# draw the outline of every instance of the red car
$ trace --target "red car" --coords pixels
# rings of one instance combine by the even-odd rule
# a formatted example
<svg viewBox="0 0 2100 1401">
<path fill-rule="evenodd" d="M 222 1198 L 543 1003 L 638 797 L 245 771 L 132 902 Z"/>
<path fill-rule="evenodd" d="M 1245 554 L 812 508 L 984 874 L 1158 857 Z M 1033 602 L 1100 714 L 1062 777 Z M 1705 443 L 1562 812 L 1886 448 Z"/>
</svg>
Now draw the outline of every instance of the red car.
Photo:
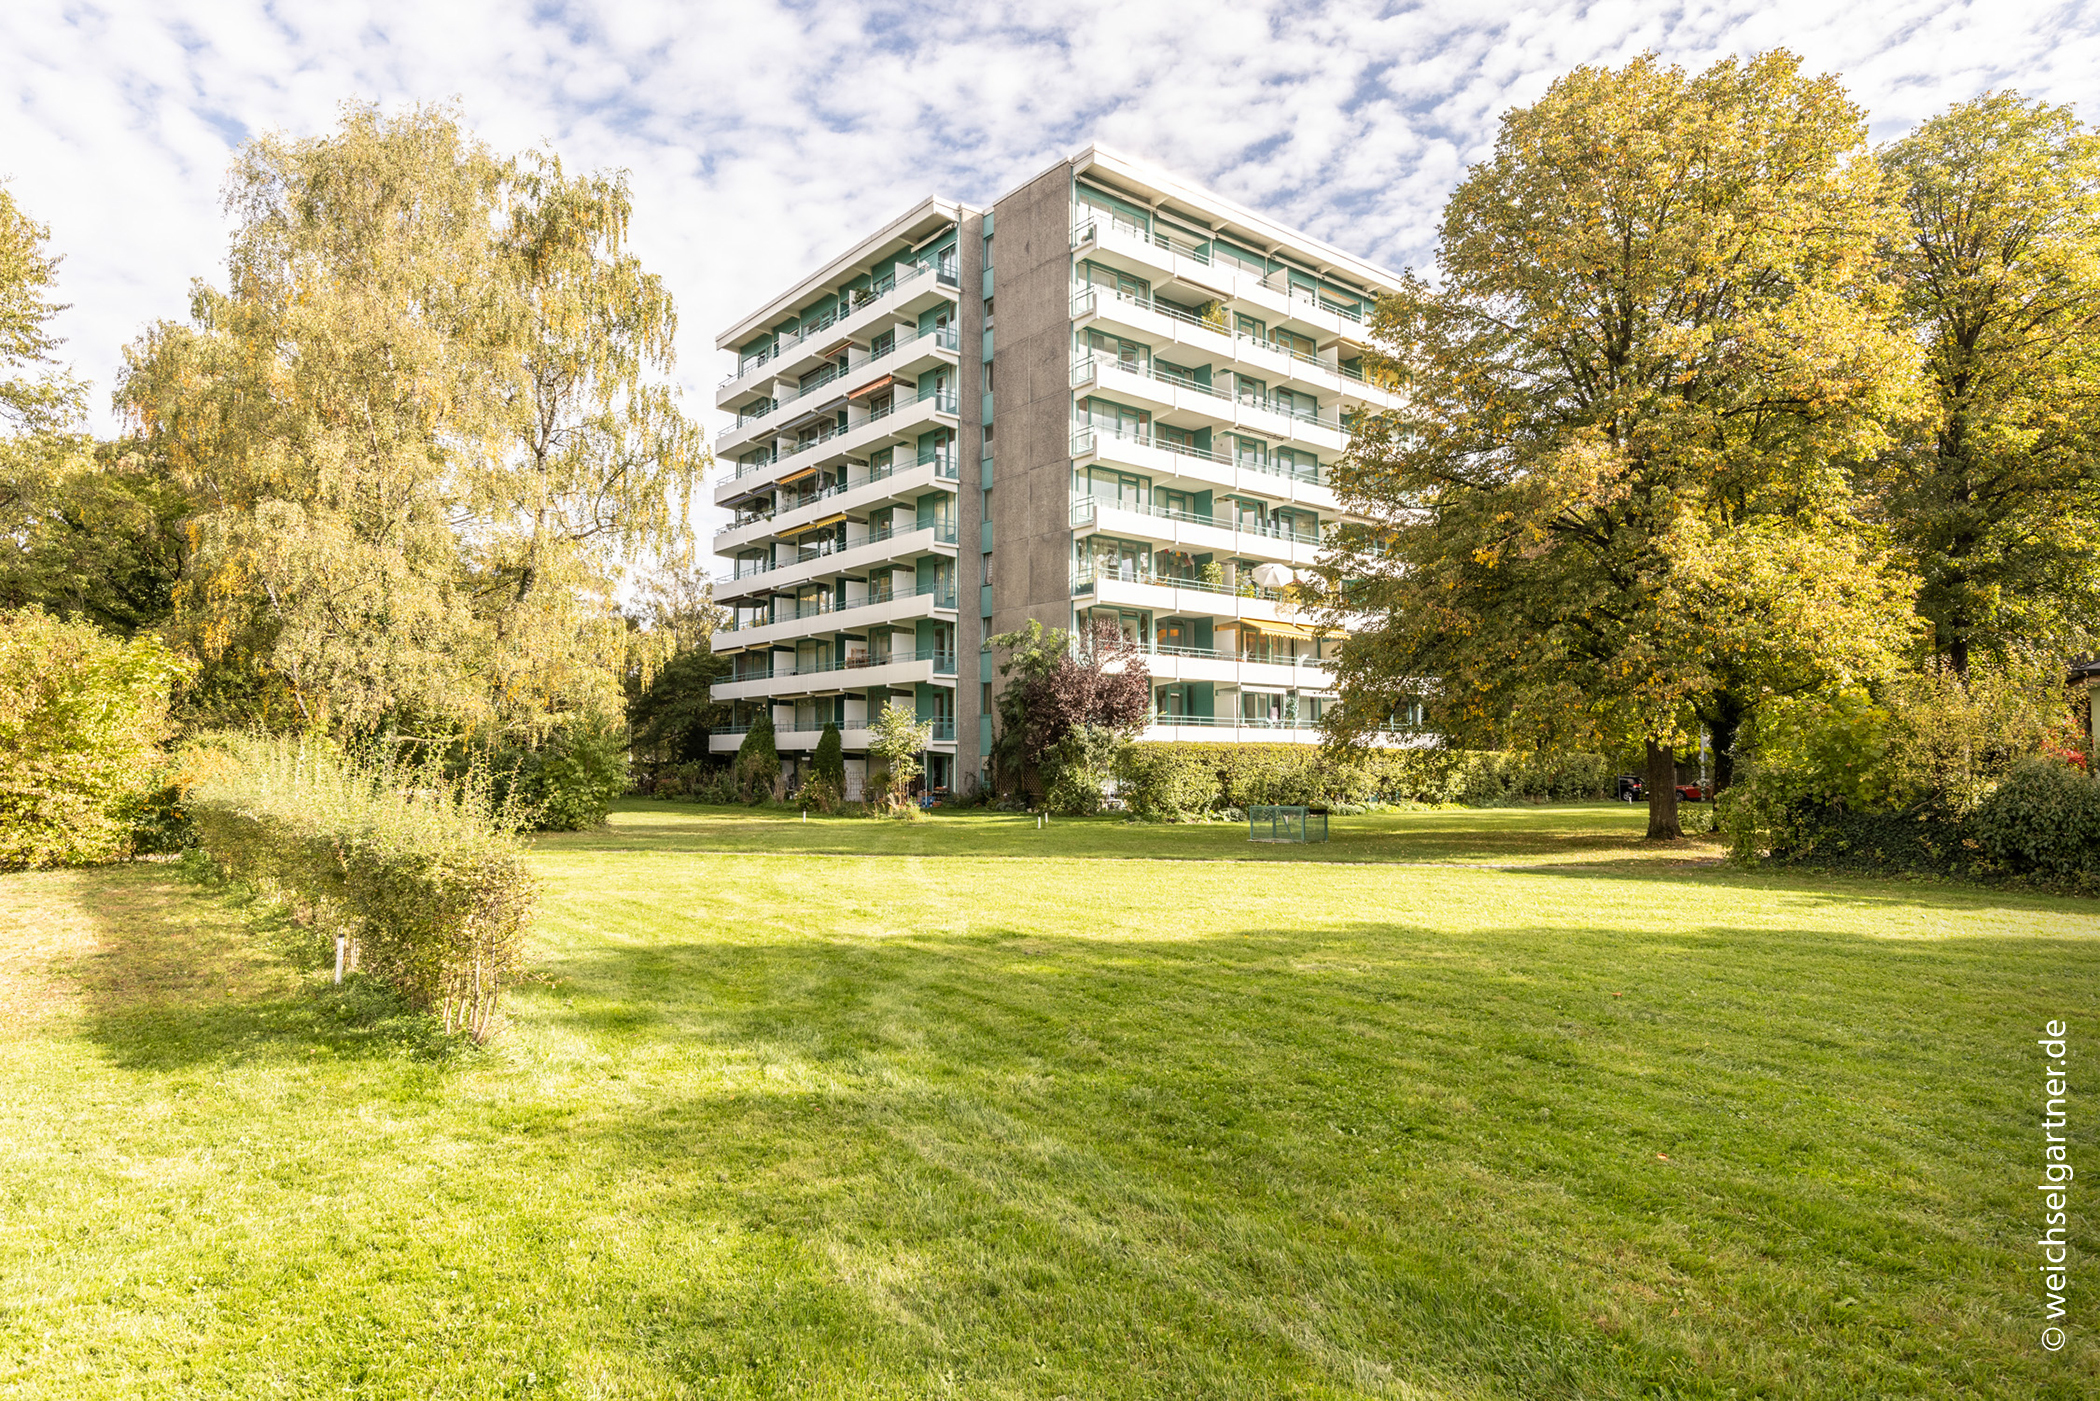
<svg viewBox="0 0 2100 1401">
<path fill-rule="evenodd" d="M 1676 785 L 1676 792 L 1680 801 L 1693 802 L 1699 802 L 1706 801 L 1709 795 L 1698 782 Z"/>
</svg>

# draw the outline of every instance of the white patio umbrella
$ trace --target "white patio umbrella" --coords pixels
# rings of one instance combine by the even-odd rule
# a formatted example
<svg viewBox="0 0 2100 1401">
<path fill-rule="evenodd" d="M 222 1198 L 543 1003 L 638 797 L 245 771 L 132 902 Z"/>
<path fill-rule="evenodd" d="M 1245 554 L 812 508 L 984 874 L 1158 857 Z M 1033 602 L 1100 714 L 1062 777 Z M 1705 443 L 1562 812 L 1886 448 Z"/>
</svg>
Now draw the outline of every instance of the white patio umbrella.
<svg viewBox="0 0 2100 1401">
<path fill-rule="evenodd" d="M 1295 582 L 1295 574 L 1292 568 L 1278 563 L 1265 563 L 1255 567 L 1251 572 L 1256 585 L 1267 588 L 1281 588 Z"/>
</svg>

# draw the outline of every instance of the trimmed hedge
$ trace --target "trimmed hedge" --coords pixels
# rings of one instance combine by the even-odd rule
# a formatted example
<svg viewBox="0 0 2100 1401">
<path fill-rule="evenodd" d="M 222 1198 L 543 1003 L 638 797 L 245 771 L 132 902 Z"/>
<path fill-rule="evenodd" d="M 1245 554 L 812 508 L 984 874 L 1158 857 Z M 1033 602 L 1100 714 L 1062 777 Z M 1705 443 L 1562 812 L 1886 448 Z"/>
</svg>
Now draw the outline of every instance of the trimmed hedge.
<svg viewBox="0 0 2100 1401">
<path fill-rule="evenodd" d="M 1266 805 L 1360 804 L 1374 800 L 1484 805 L 1529 799 L 1566 800 L 1608 797 L 1613 771 L 1602 755 L 1459 750 L 1439 747 L 1358 749 L 1337 756 L 1320 747 L 1288 744 L 1228 744 L 1141 742 L 1126 747 L 1117 761 L 1120 792 L 1136 815 L 1167 819 L 1219 809 Z"/>
<path fill-rule="evenodd" d="M 523 936 L 537 895 L 537 882 L 525 868 L 514 825 L 488 803 L 485 783 L 447 781 L 437 767 L 411 768 L 350 758 L 322 742 L 221 734 L 186 753 L 188 809 L 203 849 L 222 873 L 290 900 L 312 927 L 353 941 L 355 966 L 390 983 L 409 1003 L 442 1016 L 445 1027 L 484 1041 L 492 1030 L 501 990 L 521 971 Z"/>
</svg>

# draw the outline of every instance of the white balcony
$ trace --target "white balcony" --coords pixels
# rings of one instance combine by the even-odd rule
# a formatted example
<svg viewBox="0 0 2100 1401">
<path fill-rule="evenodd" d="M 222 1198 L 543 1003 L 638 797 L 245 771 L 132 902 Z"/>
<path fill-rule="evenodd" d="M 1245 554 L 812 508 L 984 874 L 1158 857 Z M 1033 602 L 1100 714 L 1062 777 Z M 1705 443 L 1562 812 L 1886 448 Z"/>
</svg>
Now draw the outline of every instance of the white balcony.
<svg viewBox="0 0 2100 1401">
<path fill-rule="evenodd" d="M 1242 301 L 1267 313 L 1266 320 L 1301 323 L 1322 340 L 1342 339 L 1361 340 L 1364 330 L 1362 317 L 1290 286 L 1282 274 L 1260 274 L 1222 259 L 1214 261 L 1174 239 L 1164 245 L 1154 236 L 1116 220 L 1092 216 L 1074 227 L 1071 246 L 1075 254 L 1095 257 L 1111 265 L 1123 263 L 1155 283 L 1176 281 L 1201 290 L 1220 301 Z"/>
<path fill-rule="evenodd" d="M 1151 297 L 1095 286 L 1078 291 L 1072 299 L 1072 317 L 1078 328 L 1096 327 L 1151 346 L 1156 354 L 1168 347 L 1186 347 L 1186 357 L 1167 351 L 1166 359 L 1245 365 L 1275 386 L 1302 390 L 1349 407 L 1360 405 L 1381 409 L 1401 406 L 1401 396 L 1342 370 L 1339 360 L 1340 341 L 1319 356 L 1312 356 L 1230 330 L 1225 326 L 1157 303 Z"/>
<path fill-rule="evenodd" d="M 1104 572 L 1080 571 L 1072 584 L 1075 606 L 1104 605 L 1149 610 L 1156 616 L 1206 617 L 1224 620 L 1239 619 L 1291 628 L 1311 628 L 1312 620 L 1292 601 L 1276 596 L 1272 590 L 1254 589 L 1251 594 L 1192 581 L 1169 580 L 1159 576 L 1124 577 Z"/>
<path fill-rule="evenodd" d="M 785 386 L 774 409 L 741 421 L 717 436 L 715 451 L 719 457 L 728 457 L 753 443 L 778 435 L 784 425 L 815 408 L 859 397 L 858 390 L 885 377 L 912 379 L 938 366 L 956 367 L 959 355 L 959 334 L 953 325 L 920 335 L 909 336 L 881 355 L 871 355 L 856 348 L 848 352 L 848 368 L 803 390 Z"/>
<path fill-rule="evenodd" d="M 1152 477 L 1155 487 L 1206 488 L 1258 496 L 1271 501 L 1306 506 L 1326 515 L 1340 514 L 1340 504 L 1331 487 L 1277 467 L 1242 463 L 1222 453 L 1203 451 L 1171 443 L 1148 434 L 1120 433 L 1084 426 L 1073 433 L 1070 448 L 1075 468 L 1082 469 L 1095 461 L 1131 468 Z"/>
<path fill-rule="evenodd" d="M 873 571 L 892 561 L 910 561 L 929 552 L 953 556 L 956 550 L 956 528 L 952 523 L 922 527 L 912 526 L 875 539 L 854 540 L 849 536 L 846 545 L 759 572 L 717 581 L 715 597 L 723 602 L 755 592 L 784 592 L 814 580 L 842 574 L 853 575 Z"/>
<path fill-rule="evenodd" d="M 856 411 L 849 408 L 849 422 L 843 430 L 832 429 L 807 443 L 782 449 L 777 459 L 737 474 L 733 471 L 717 478 L 714 495 L 715 505 L 722 506 L 772 489 L 782 481 L 823 466 L 865 458 L 881 446 L 910 446 L 915 453 L 918 436 L 939 427 L 959 430 L 959 400 L 952 391 L 899 401 L 887 410 L 856 417 Z"/>
<path fill-rule="evenodd" d="M 1068 379 L 1075 394 L 1097 392 L 1117 402 L 1150 409 L 1156 416 L 1177 415 L 1180 419 L 1197 418 L 1219 427 L 1239 430 L 1274 444 L 1304 447 L 1317 453 L 1324 463 L 1340 458 L 1349 440 L 1332 405 L 1322 406 L 1316 419 L 1282 411 L 1269 403 L 1232 396 L 1230 392 L 1126 365 L 1102 356 L 1088 356 L 1073 365 Z"/>
<path fill-rule="evenodd" d="M 1142 540 L 1193 553 L 1207 553 L 1275 561 L 1302 568 L 1316 564 L 1322 548 L 1318 541 L 1305 536 L 1273 530 L 1242 529 L 1229 520 L 1204 519 L 1187 513 L 1090 496 L 1073 498 L 1070 519 L 1075 535 L 1081 538 L 1098 533 L 1123 539 Z"/>
<path fill-rule="evenodd" d="M 831 515 L 863 515 L 882 506 L 915 503 L 920 495 L 957 482 L 958 470 L 952 454 L 893 468 L 880 475 L 863 476 L 788 510 L 765 515 L 716 533 L 713 542 L 714 554 L 727 554 L 778 536 L 792 535 Z M 729 580 L 718 578 L 718 584 Z"/>
<path fill-rule="evenodd" d="M 821 323 L 792 337 L 783 336 L 771 352 L 740 365 L 717 389 L 717 408 L 724 408 L 770 380 L 794 380 L 824 361 L 823 351 L 843 341 L 865 340 L 868 329 L 885 318 L 913 318 L 929 307 L 944 301 L 954 303 L 958 296 L 954 265 L 926 265 L 898 275 L 894 284 L 839 317 Z"/>
<path fill-rule="evenodd" d="M 954 653 L 895 659 L 879 658 L 872 662 L 858 659 L 805 672 L 794 668 L 791 657 L 769 675 L 716 683 L 711 689 L 712 698 L 720 702 L 774 697 L 783 698 L 860 692 L 882 687 L 906 689 L 919 684 L 953 687 L 956 683 Z"/>
<path fill-rule="evenodd" d="M 817 610 L 773 622 L 719 631 L 711 635 L 711 650 L 724 654 L 820 634 L 852 633 L 876 626 L 892 625 L 924 617 L 953 616 L 956 610 L 956 595 L 952 590 L 938 594 L 930 590 L 922 593 L 899 592 L 866 603 L 850 601 L 842 605 L 826 605 Z"/>
</svg>

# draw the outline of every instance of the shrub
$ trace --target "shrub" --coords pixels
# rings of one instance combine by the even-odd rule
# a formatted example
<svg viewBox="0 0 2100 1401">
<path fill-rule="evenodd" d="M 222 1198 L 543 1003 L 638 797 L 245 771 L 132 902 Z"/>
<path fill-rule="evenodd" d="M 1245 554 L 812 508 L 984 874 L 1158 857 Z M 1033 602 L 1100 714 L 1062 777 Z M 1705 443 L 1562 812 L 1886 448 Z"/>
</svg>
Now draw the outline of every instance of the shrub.
<svg viewBox="0 0 2100 1401">
<path fill-rule="evenodd" d="M 628 789 L 626 750 L 619 731 L 604 721 L 593 717 L 555 730 L 536 750 L 503 750 L 489 762 L 499 777 L 498 796 L 513 798 L 520 811 L 529 812 L 532 825 L 544 830 L 577 831 L 604 824 L 612 802 Z"/>
<path fill-rule="evenodd" d="M 732 764 L 737 800 L 753 804 L 778 796 L 781 786 L 780 763 L 769 706 L 752 725 L 742 741 Z"/>
<path fill-rule="evenodd" d="M 1147 819 L 1174 818 L 1207 811 L 1220 801 L 1220 774 L 1213 756 L 1204 752 L 1213 746 L 1187 744 L 1139 742 L 1126 746 L 1117 757 L 1117 772 L 1122 792 L 1135 816 Z"/>
<path fill-rule="evenodd" d="M 810 779 L 804 790 L 807 800 L 827 815 L 837 810 L 844 798 L 846 777 L 841 734 L 835 723 L 828 721 L 820 736 L 812 761 Z"/>
<path fill-rule="evenodd" d="M 0 614 L 0 869 L 76 864 L 119 859 L 167 842 L 152 795 L 166 784 L 159 745 L 166 720 L 171 686 L 189 667 L 149 634 L 122 641 L 83 623 L 68 623 L 32 608 Z"/>
<path fill-rule="evenodd" d="M 495 804 L 485 770 L 450 779 L 437 763 L 402 765 L 384 755 L 350 756 L 323 741 L 230 734 L 209 737 L 184 755 L 188 806 L 203 849 L 221 872 L 290 901 L 318 931 L 351 941 L 355 966 L 388 982 L 412 1004 L 441 1016 L 447 1032 L 463 1030 L 479 1042 L 491 1033 L 501 991 L 521 969 L 523 936 L 536 896 L 536 883 L 522 862 L 515 809 Z"/>
<path fill-rule="evenodd" d="M 2100 784 L 2078 769 L 2053 759 L 2031 759 L 2016 765 L 1996 790 L 1978 806 L 1971 823 L 1972 832 L 1989 857 L 2009 874 L 2081 891 L 2100 892 Z"/>
<path fill-rule="evenodd" d="M 1105 785 L 1115 776 L 1117 754 L 1129 743 L 1122 731 L 1109 726 L 1081 723 L 1070 728 L 1044 755 L 1043 770 L 1047 778 L 1046 804 L 1052 811 L 1068 815 L 1094 815 L 1102 810 Z"/>
<path fill-rule="evenodd" d="M 871 727 L 870 758 L 870 809 L 917 815 L 910 802 L 910 786 L 922 771 L 918 756 L 931 741 L 932 729 L 930 722 L 918 722 L 904 707 L 893 705 L 882 707 Z"/>
<path fill-rule="evenodd" d="M 1528 753 L 1468 751 L 1429 746 L 1336 750 L 1291 744 L 1137 743 L 1126 747 L 1117 761 L 1122 790 L 1135 816 L 1172 819 L 1222 806 L 1237 808 L 1260 805 L 1364 805 L 1374 801 L 1441 804 L 1464 801 L 1475 805 L 1528 798 L 1563 800 L 1606 796 L 1613 770 L 1603 755 L 1574 753 Z"/>
</svg>

